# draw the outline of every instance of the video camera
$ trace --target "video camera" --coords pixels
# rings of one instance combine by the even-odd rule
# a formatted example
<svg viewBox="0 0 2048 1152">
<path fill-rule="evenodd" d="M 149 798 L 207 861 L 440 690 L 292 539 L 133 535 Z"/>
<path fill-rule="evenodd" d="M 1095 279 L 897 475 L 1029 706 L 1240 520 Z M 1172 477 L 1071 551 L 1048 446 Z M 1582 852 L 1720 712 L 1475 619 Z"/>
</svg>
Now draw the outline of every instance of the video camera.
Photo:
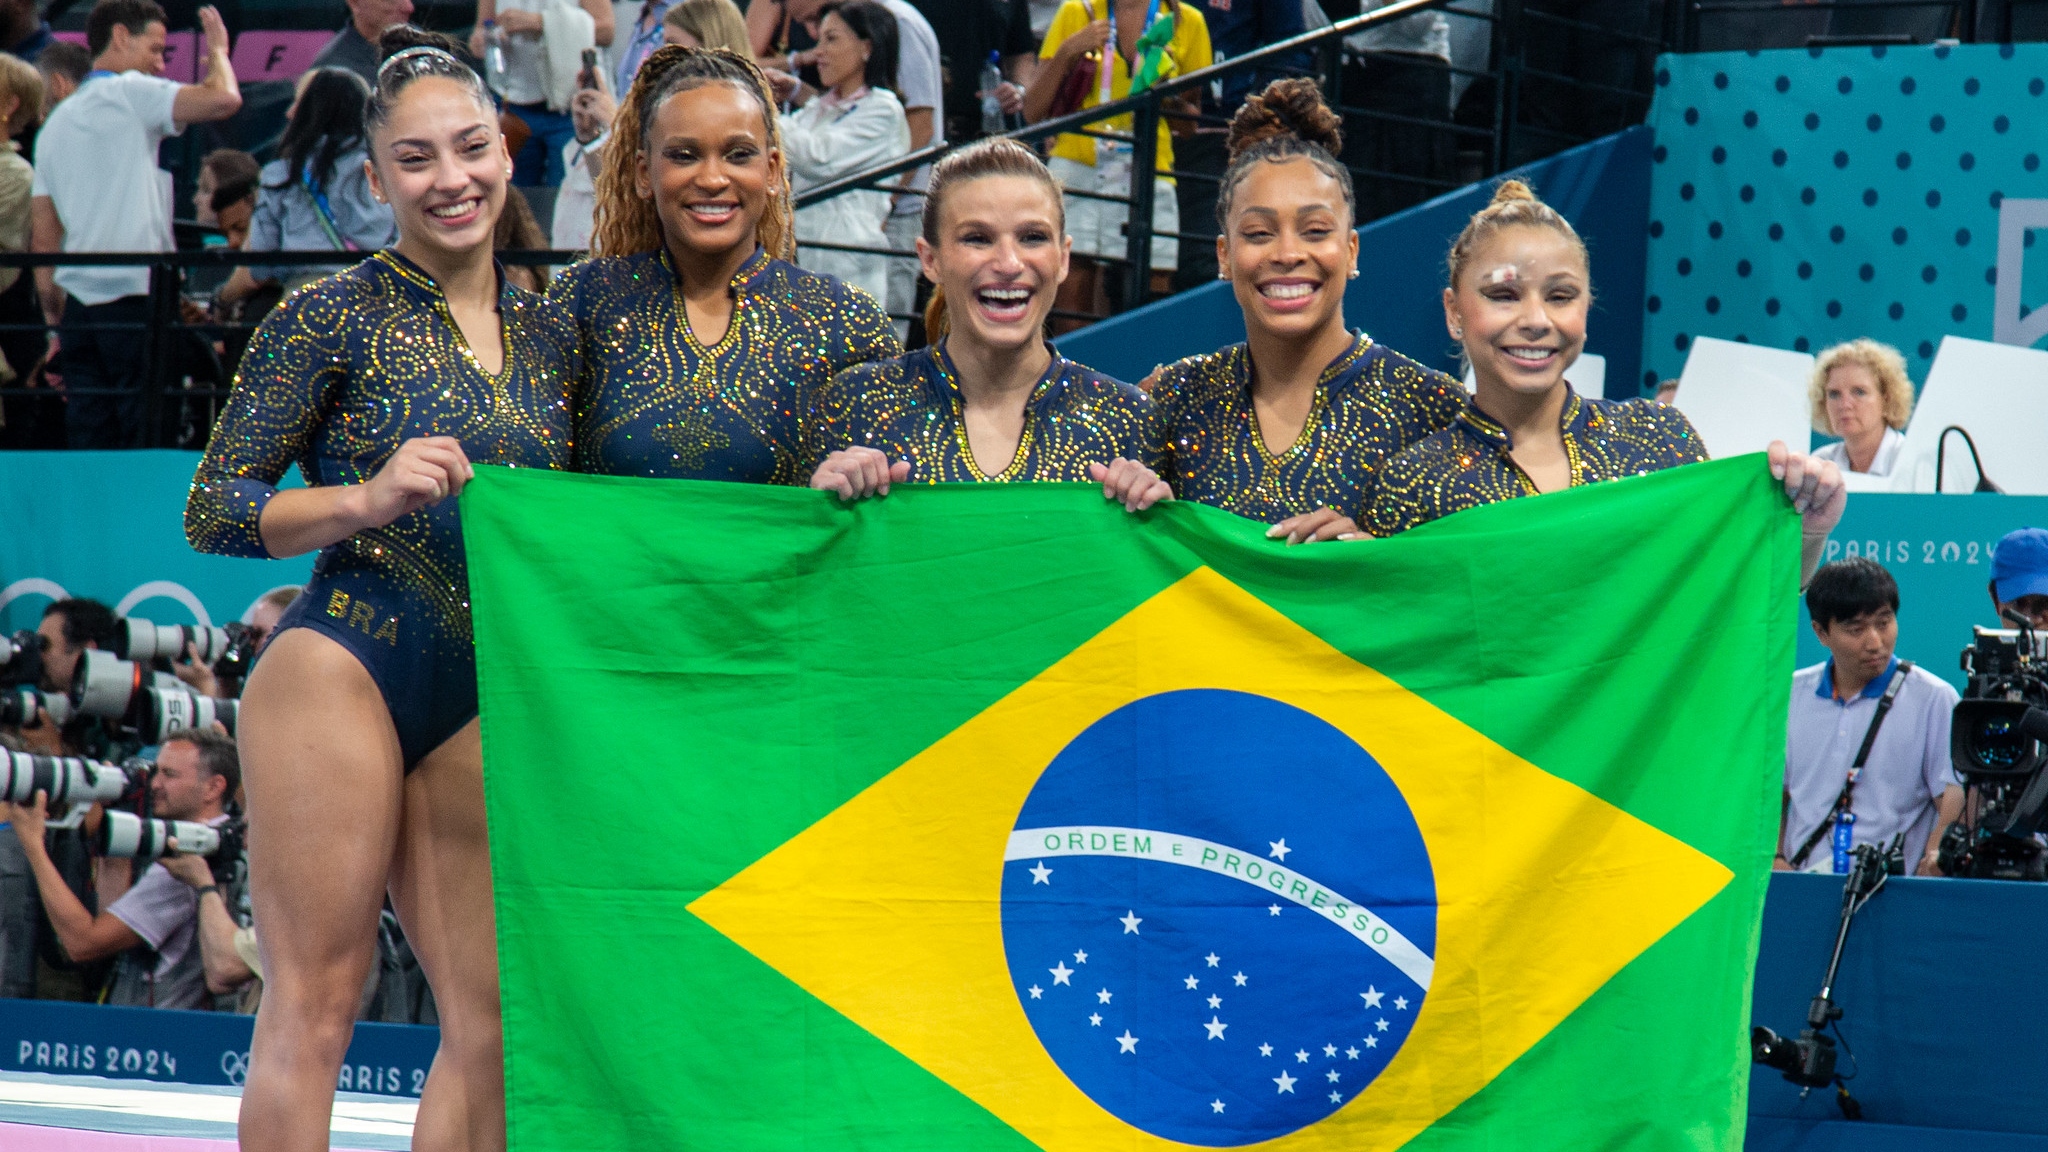
<svg viewBox="0 0 2048 1152">
<path fill-rule="evenodd" d="M 2035 836 L 2048 824 L 2048 761 L 2042 746 L 2048 739 L 2048 646 L 2024 618 L 2007 617 L 2021 627 L 2014 630 L 1974 629 L 1974 643 L 1961 653 L 1961 665 L 1967 676 L 1966 691 L 1953 710 L 1951 744 L 1952 763 L 1964 786 L 1975 794 L 1974 814 L 1951 824 L 1938 847 L 1938 863 L 1946 876 L 2040 881 L 2048 878 L 2048 854 Z"/>
</svg>

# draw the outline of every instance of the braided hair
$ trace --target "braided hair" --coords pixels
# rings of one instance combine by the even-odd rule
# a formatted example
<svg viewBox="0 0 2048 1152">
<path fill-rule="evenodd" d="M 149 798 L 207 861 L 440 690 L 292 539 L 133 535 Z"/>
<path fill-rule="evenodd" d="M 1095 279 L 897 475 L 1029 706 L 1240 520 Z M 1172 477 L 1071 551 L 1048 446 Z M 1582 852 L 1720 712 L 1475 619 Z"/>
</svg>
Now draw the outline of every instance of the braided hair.
<svg viewBox="0 0 2048 1152">
<path fill-rule="evenodd" d="M 1326 105 L 1314 81 L 1304 77 L 1272 81 L 1262 92 L 1248 97 L 1232 118 L 1228 131 L 1229 164 L 1221 181 L 1216 202 L 1217 223 L 1227 233 L 1235 192 L 1258 164 L 1302 158 L 1338 183 L 1353 222 L 1357 221 L 1356 199 L 1351 174 L 1336 158 L 1342 147 L 1342 119 Z"/>
<path fill-rule="evenodd" d="M 782 148 L 772 89 L 757 65 L 745 55 L 724 49 L 700 49 L 669 45 L 656 50 L 643 62 L 613 122 L 612 145 L 603 151 L 603 165 L 595 180 L 596 201 L 592 242 L 592 255 L 618 256 L 658 250 L 665 242 L 656 204 L 640 195 L 637 188 L 638 163 L 649 147 L 654 120 L 662 104 L 675 94 L 712 84 L 731 84 L 759 100 L 770 148 Z M 792 260 L 795 251 L 791 196 L 786 166 L 757 225 L 757 239 L 770 257 Z"/>
</svg>

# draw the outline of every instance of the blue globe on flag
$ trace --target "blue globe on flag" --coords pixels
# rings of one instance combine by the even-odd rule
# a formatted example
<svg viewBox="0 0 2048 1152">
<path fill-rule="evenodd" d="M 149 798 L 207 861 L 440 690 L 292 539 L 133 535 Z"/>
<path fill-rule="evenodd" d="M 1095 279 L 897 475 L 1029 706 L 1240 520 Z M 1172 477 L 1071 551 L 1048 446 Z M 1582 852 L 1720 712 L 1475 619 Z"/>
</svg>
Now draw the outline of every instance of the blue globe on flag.
<svg viewBox="0 0 2048 1152">
<path fill-rule="evenodd" d="M 1386 772 L 1357 742 L 1313 714 L 1262 696 L 1218 689 L 1152 695 L 1123 706 L 1089 726 L 1053 759 L 1026 799 L 1005 853 L 1001 908 L 1006 965 L 1034 1032 L 1063 1073 L 1104 1110 L 1154 1136 L 1200 1146 L 1236 1147 L 1282 1136 L 1324 1120 L 1369 1086 L 1410 1034 L 1430 985 L 1437 900 L 1429 856 L 1411 810 Z"/>
</svg>

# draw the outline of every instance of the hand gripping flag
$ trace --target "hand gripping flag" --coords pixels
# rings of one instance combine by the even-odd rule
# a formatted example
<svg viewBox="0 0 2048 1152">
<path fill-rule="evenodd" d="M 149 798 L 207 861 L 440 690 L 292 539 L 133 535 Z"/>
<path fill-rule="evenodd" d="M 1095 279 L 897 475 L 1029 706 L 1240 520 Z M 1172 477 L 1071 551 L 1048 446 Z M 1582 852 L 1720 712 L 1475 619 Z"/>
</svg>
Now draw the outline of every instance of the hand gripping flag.
<svg viewBox="0 0 2048 1152">
<path fill-rule="evenodd" d="M 1388 540 L 1286 548 L 1248 520 L 1176 503 L 1133 517 L 1086 485 L 911 487 L 851 507 L 809 490 L 482 470 L 463 497 L 475 606 L 505 1019 L 510 1136 L 514 1149 L 1275 1150 L 1739 1148 L 1746 1092 L 1748 988 L 1775 826 L 1799 556 L 1796 520 L 1755 456 L 1474 510 Z"/>
</svg>

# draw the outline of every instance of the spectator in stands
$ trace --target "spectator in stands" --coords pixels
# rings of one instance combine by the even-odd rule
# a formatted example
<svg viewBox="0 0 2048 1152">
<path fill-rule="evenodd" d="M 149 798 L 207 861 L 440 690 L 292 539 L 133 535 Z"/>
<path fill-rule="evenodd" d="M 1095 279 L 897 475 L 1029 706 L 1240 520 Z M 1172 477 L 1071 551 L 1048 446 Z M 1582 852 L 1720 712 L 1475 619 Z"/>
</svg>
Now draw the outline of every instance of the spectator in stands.
<svg viewBox="0 0 2048 1152">
<path fill-rule="evenodd" d="M 223 187 L 240 184 L 254 184 L 259 177 L 261 169 L 254 156 L 241 150 L 224 148 L 214 150 L 203 158 L 192 201 L 195 222 L 208 227 L 218 226 L 217 212 L 212 205 L 215 193 Z"/>
<path fill-rule="evenodd" d="M 2027 618 L 2035 629 L 2048 631 L 2048 530 L 2030 527 L 2017 530 L 2002 538 L 1992 552 L 1990 595 L 2000 614 L 2001 627 L 2011 627 L 2011 622 L 2005 618 L 2008 612 Z"/>
<path fill-rule="evenodd" d="M 369 186 L 364 128 L 368 91 L 357 76 L 342 69 L 321 69 L 308 81 L 280 140 L 278 158 L 264 167 L 247 248 L 253 252 L 330 250 L 348 255 L 384 248 L 394 236 L 390 207 L 376 199 Z M 258 274 L 279 281 L 287 293 L 328 275 L 345 265 L 341 260 L 331 265 L 270 268 L 256 272 L 240 267 L 216 295 L 222 303 L 232 303 L 253 294 L 259 286 Z"/>
<path fill-rule="evenodd" d="M 1308 16 L 1301 0 L 1198 0 L 1209 33 L 1215 63 L 1221 63 L 1305 32 Z M 1273 80 L 1311 70 L 1313 62 L 1306 51 L 1290 54 L 1274 68 L 1261 67 L 1238 73 L 1223 80 L 1220 99 L 1209 111 L 1226 117 L 1233 113 L 1251 92 L 1262 90 Z M 1275 70 L 1281 67 L 1295 71 Z"/>
<path fill-rule="evenodd" d="M 92 67 L 92 57 L 85 47 L 66 41 L 54 41 L 36 57 L 35 63 L 43 78 L 46 98 L 45 115 L 80 87 Z"/>
<path fill-rule="evenodd" d="M 1307 50 L 1285 55 L 1272 66 L 1240 71 L 1202 93 L 1205 112 L 1214 119 L 1175 133 L 1175 171 L 1211 177 L 1175 181 L 1175 198 L 1182 227 L 1172 288 L 1181 292 L 1219 278 L 1214 232 L 1207 224 L 1214 218 L 1218 186 L 1228 162 L 1227 122 L 1251 92 L 1262 90 L 1274 79 L 1311 72 L 1314 63 Z M 1312 14 L 1318 26 L 1327 26 L 1329 20 L 1315 0 L 1201 0 L 1216 64 L 1306 31 Z"/>
<path fill-rule="evenodd" d="M 691 47 L 728 50 L 752 58 L 744 17 L 732 0 L 684 0 L 668 7 L 661 21 L 662 43 Z"/>
<path fill-rule="evenodd" d="M 369 87 L 374 88 L 380 57 L 378 42 L 385 29 L 408 23 L 414 11 L 412 0 L 347 0 L 350 18 L 335 37 L 326 44 L 311 62 L 311 69 L 338 68 L 354 72 Z"/>
<path fill-rule="evenodd" d="M 645 0 L 631 28 L 626 31 L 625 38 L 617 53 L 613 92 L 615 96 L 629 91 L 634 77 L 649 54 L 666 43 L 665 22 L 667 13 L 677 0 Z M 777 0 L 764 0 L 754 5 L 759 8 L 778 8 Z"/>
<path fill-rule="evenodd" d="M 118 955 L 107 1002 L 116 1005 L 195 1009 L 209 1008 L 202 954 L 195 945 L 199 897 L 161 864 L 152 864 L 131 884 L 122 883 L 123 862 L 103 861 L 100 874 L 101 911 L 95 916 L 70 890 L 44 847 L 45 795 L 39 791 L 31 804 L 0 804 L 0 811 L 15 828 L 34 874 L 45 912 L 60 944 L 74 963 Z M 156 817 L 218 825 L 227 819 L 227 804 L 241 784 L 235 740 L 209 729 L 177 731 L 161 745 L 150 787 Z"/>
<path fill-rule="evenodd" d="M 1841 469 L 1878 476 L 1889 476 L 1904 441 L 1902 432 L 1911 415 L 1915 392 L 1902 355 L 1893 347 L 1865 338 L 1832 346 L 1817 356 L 1809 387 L 1813 428 L 1842 440 L 1814 451 L 1813 456 L 1835 462 Z"/>
<path fill-rule="evenodd" d="M 494 227 L 493 238 L 493 251 L 543 250 L 548 246 L 549 236 L 542 230 L 524 193 L 515 187 L 508 189 L 505 205 Z M 509 282 L 536 293 L 544 291 L 549 279 L 547 267 L 505 264 L 503 268 L 505 277 Z"/>
<path fill-rule="evenodd" d="M 1173 20 L 1173 36 L 1160 52 L 1158 75 L 1162 80 L 1210 66 L 1213 59 L 1206 22 L 1195 4 L 1172 0 L 1065 0 L 1040 47 L 1041 67 L 1025 99 L 1025 120 L 1035 123 L 1074 109 L 1055 107 L 1076 68 L 1090 77 L 1078 107 L 1087 108 L 1128 96 L 1138 41 L 1154 20 Z M 1121 260 L 1128 251 L 1124 229 L 1130 212 L 1126 203 L 1071 197 L 1068 204 L 1068 230 L 1074 241 L 1073 269 L 1061 292 L 1060 309 L 1099 313 L 1107 309 L 1101 260 Z M 1132 152 L 1127 144 L 1071 133 L 1056 138 L 1050 168 L 1067 189 L 1123 198 L 1132 192 Z M 1174 181 L 1161 178 L 1154 189 L 1152 227 L 1159 234 L 1150 245 L 1154 290 L 1163 291 L 1177 262 L 1180 219 Z M 1171 117 L 1161 116 L 1156 149 L 1157 169 L 1173 170 L 1175 156 Z M 1167 108 L 1187 121 L 1197 112 L 1196 93 L 1167 100 Z M 1130 132 L 1133 122 L 1127 113 L 1093 125 L 1099 130 Z M 1106 76 L 1100 66 L 1106 50 L 1110 64 Z"/>
<path fill-rule="evenodd" d="M 161 77 L 166 32 L 164 10 L 153 0 L 99 0 L 88 17 L 87 32 L 95 74 L 52 114 L 40 133 L 32 206 L 36 252 L 162 252 L 173 246 L 164 173 L 155 165 L 159 144 L 193 123 L 224 120 L 241 108 L 241 95 L 229 57 L 229 35 L 216 9 L 199 8 L 207 59 L 203 82 L 187 86 Z M 61 326 L 61 370 L 68 395 L 67 438 L 72 448 L 138 447 L 144 434 L 142 394 L 148 342 L 136 336 L 149 319 L 149 268 L 110 266 L 36 270 L 46 321 Z"/>
<path fill-rule="evenodd" d="M 503 113 L 523 123 L 530 133 L 515 151 L 513 185 L 555 187 L 562 182 L 561 158 L 564 147 L 575 138 L 570 110 L 578 85 L 583 50 L 611 45 L 614 30 L 611 0 L 477 0 L 477 26 L 470 38 L 471 53 L 488 61 L 484 23 L 495 20 L 505 63 L 502 75 L 485 75 L 504 102 Z"/>
<path fill-rule="evenodd" d="M 893 90 L 901 102 L 909 129 L 911 152 L 946 142 L 940 113 L 943 103 L 941 55 L 937 37 L 923 14 L 907 0 L 878 0 L 896 18 L 898 57 Z M 922 166 L 897 186 L 906 191 L 898 194 L 884 228 L 890 249 L 911 252 L 921 228 L 923 204 L 921 193 L 928 185 L 930 166 Z M 896 257 L 886 260 L 888 293 L 879 299 L 885 311 L 900 316 L 909 314 L 917 304 L 918 265 L 915 257 Z M 782 12 L 816 37 L 824 0 L 783 0 Z M 788 70 L 793 73 L 811 62 L 811 50 L 788 58 Z M 899 341 L 908 335 L 908 322 L 899 318 L 893 322 Z M 757 4 L 762 11 L 772 11 L 774 3 Z M 769 69 L 770 79 L 780 85 L 776 71 Z M 750 33 L 759 31 L 750 21 Z"/>
<path fill-rule="evenodd" d="M 223 185 L 215 190 L 211 204 L 217 227 L 221 230 L 227 249 L 234 251 L 245 250 L 253 224 L 253 218 L 260 185 L 260 179 L 253 177 Z"/>
<path fill-rule="evenodd" d="M 34 173 L 15 140 L 42 119 L 43 83 L 37 70 L 14 54 L 0 56 L 0 123 L 4 123 L 5 140 L 0 142 L 0 252 L 27 252 L 31 235 L 30 207 Z M 39 328 L 40 318 L 32 276 L 23 276 L 20 268 L 0 268 L 0 386 L 25 384 L 40 361 L 46 342 Z M 32 329 L 8 326 L 37 326 Z"/>
<path fill-rule="evenodd" d="M 38 0 L 4 0 L 0 5 L 0 41 L 5 43 L 4 52 L 26 63 L 34 64 L 39 56 L 54 40 L 50 26 L 42 17 Z"/>
<path fill-rule="evenodd" d="M 982 138 L 982 73 L 994 52 L 1004 80 L 992 91 L 1007 116 L 1022 116 L 1024 91 L 1037 71 L 1039 39 L 1032 34 L 1030 6 L 1025 0 L 917 0 L 917 7 L 926 16 L 936 36 L 941 58 L 944 138 L 957 143 Z M 1256 0 L 1238 0 L 1242 6 Z"/>
<path fill-rule="evenodd" d="M 601 169 L 603 149 L 608 141 L 617 105 L 611 94 L 601 89 L 587 89 L 579 92 L 570 106 L 576 141 L 564 147 L 564 177 L 556 198 L 550 230 L 552 247 L 558 250 L 581 251 L 589 248 L 594 218 L 596 173 Z"/>
<path fill-rule="evenodd" d="M 1951 714 L 1959 694 L 1939 677 L 1895 657 L 1899 595 L 1895 580 L 1885 568 L 1869 558 L 1854 557 L 1819 568 L 1807 589 L 1806 600 L 1815 633 L 1831 653 L 1829 660 L 1794 673 L 1788 722 L 1784 804 L 1775 869 L 1816 872 L 1841 871 L 1832 845 L 1839 813 L 1853 813 L 1852 845 L 1884 845 L 1903 832 L 1908 868 L 1920 874 L 1937 874 L 1936 854 L 1943 830 L 1961 813 L 1964 795 L 1950 761 Z M 1867 741 L 1869 754 L 1852 782 L 1849 775 Z M 1890 694 L 1893 702 L 1879 719 L 1880 702 Z"/>
<path fill-rule="evenodd" d="M 1345 37 L 1342 77 L 1343 104 L 1381 115 L 1347 115 L 1344 131 L 1346 147 L 1341 159 L 1347 166 L 1371 175 L 1360 183 L 1362 219 L 1368 221 L 1426 200 L 1447 188 L 1451 175 L 1455 137 L 1444 130 L 1451 113 L 1450 35 L 1448 17 L 1441 11 L 1427 11 Z M 1388 6 L 1393 0 L 1362 0 L 1357 9 L 1366 13 Z"/>
<path fill-rule="evenodd" d="M 910 150 L 910 133 L 903 106 L 894 91 L 898 59 L 898 24 L 893 14 L 874 0 L 849 0 L 824 7 L 814 56 L 823 91 L 818 92 L 780 72 L 777 95 L 798 107 L 781 117 L 782 149 L 795 193 L 901 158 Z M 884 227 L 890 213 L 890 194 L 879 191 L 854 191 L 796 211 L 795 222 L 799 244 L 799 265 L 833 275 L 868 292 L 880 304 L 889 299 L 887 258 L 878 255 L 803 247 L 803 241 L 826 241 L 874 247 L 887 245 Z"/>
</svg>

